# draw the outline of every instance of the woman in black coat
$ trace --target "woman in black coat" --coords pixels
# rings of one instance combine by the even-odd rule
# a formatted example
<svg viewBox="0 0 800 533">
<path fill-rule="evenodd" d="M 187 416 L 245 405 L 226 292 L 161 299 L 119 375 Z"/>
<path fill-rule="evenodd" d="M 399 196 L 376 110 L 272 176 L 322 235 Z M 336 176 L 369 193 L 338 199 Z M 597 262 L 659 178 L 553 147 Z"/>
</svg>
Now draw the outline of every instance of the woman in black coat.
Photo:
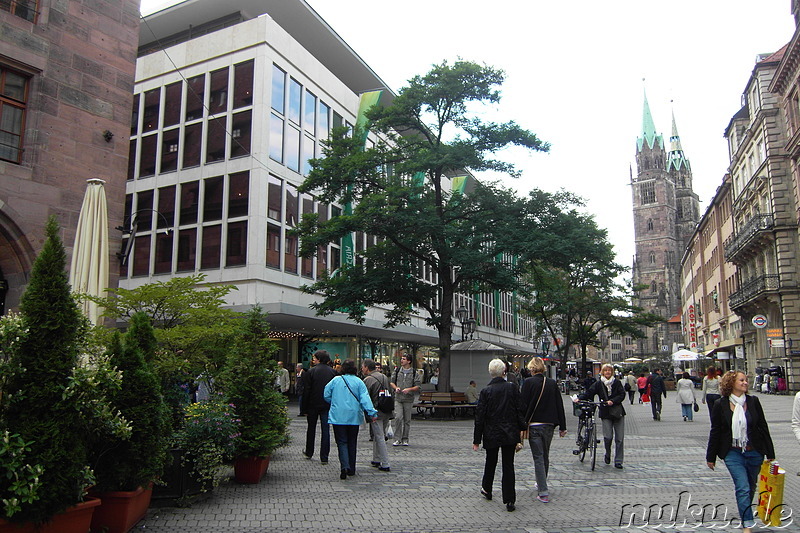
<svg viewBox="0 0 800 533">
<path fill-rule="evenodd" d="M 733 480 L 737 504 L 744 533 L 749 533 L 755 522 L 752 509 L 752 504 L 756 489 L 760 467 L 765 457 L 770 461 L 775 458 L 775 451 L 763 410 L 758 399 L 747 394 L 748 384 L 746 375 L 740 371 L 727 371 L 720 380 L 719 387 L 721 397 L 713 405 L 711 415 L 711 426 L 706 455 L 707 466 L 714 470 L 717 457 L 723 460 Z"/>
<path fill-rule="evenodd" d="M 518 388 L 504 379 L 506 364 L 498 358 L 489 363 L 488 370 L 492 379 L 488 385 L 481 390 L 476 410 L 473 446 L 473 450 L 477 451 L 482 441 L 486 454 L 486 458 L 481 493 L 487 500 L 491 500 L 494 477 L 498 459 L 498 452 L 502 449 L 502 490 L 503 502 L 509 512 L 514 511 L 516 496 L 515 491 L 514 458 L 516 446 L 520 442 L 520 433 L 524 428 L 523 414 L 520 409 L 519 394 Z"/>
<path fill-rule="evenodd" d="M 625 411 L 623 405 L 625 397 L 624 388 L 620 380 L 615 378 L 613 366 L 605 363 L 601 369 L 601 379 L 593 384 L 579 397 L 583 400 L 592 401 L 596 395 L 604 404 L 599 407 L 599 416 L 602 422 L 605 450 L 604 461 L 606 465 L 611 463 L 611 445 L 613 440 L 615 444 L 614 462 L 615 468 L 623 469 L 624 449 L 624 425 Z"/>
</svg>

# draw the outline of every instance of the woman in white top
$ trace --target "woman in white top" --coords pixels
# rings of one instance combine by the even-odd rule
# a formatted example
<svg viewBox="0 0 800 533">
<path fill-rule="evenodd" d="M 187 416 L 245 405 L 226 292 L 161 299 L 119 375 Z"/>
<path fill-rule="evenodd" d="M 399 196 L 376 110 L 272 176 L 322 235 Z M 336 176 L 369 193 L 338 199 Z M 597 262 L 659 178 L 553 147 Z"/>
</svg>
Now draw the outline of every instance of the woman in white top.
<svg viewBox="0 0 800 533">
<path fill-rule="evenodd" d="M 719 386 L 719 374 L 717 370 L 714 366 L 709 366 L 702 383 L 702 402 L 707 405 L 709 412 L 709 417 L 711 413 L 713 405 L 720 397 Z"/>
<path fill-rule="evenodd" d="M 694 384 L 689 375 L 688 372 L 683 372 L 682 377 L 676 384 L 677 402 L 681 404 L 682 415 L 684 421 L 693 421 L 693 412 L 692 410 L 695 400 L 693 389 L 694 389 Z"/>
</svg>

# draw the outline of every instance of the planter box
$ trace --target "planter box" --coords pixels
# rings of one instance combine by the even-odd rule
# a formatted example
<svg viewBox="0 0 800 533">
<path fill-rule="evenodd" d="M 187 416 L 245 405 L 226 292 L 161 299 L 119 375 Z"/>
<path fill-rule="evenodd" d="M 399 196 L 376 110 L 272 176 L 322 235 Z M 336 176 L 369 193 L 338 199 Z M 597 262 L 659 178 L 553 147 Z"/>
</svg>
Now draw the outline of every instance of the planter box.
<svg viewBox="0 0 800 533">
<path fill-rule="evenodd" d="M 100 498 L 102 504 L 95 509 L 91 523 L 91 533 L 128 533 L 146 514 L 152 497 L 152 484 L 148 489 L 140 488 L 135 491 L 119 491 L 100 493 L 91 493 L 95 497 Z"/>
<path fill-rule="evenodd" d="M 234 480 L 239 483 L 246 484 L 258 484 L 266 472 L 270 461 L 270 457 L 245 457 L 234 459 Z"/>
<path fill-rule="evenodd" d="M 80 503 L 53 517 L 51 521 L 38 528 L 35 524 L 27 523 L 18 524 L 9 522 L 4 520 L 0 520 L 0 533 L 85 533 L 89 530 L 95 508 L 101 504 L 100 500 L 95 498 L 90 497 L 85 501 Z"/>
</svg>

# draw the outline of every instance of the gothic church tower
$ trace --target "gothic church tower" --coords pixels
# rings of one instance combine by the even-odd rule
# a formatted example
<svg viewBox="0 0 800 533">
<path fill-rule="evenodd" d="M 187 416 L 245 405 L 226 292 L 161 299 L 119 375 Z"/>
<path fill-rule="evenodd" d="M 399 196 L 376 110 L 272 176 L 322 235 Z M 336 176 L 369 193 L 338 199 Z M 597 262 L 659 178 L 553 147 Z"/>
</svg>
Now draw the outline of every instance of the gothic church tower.
<svg viewBox="0 0 800 533">
<path fill-rule="evenodd" d="M 697 195 L 693 192 L 691 167 L 683 152 L 674 117 L 672 117 L 672 133 L 667 147 L 662 136 L 657 133 L 645 94 L 641 137 L 637 139 L 636 157 L 637 175 L 631 174 L 636 255 L 633 264 L 633 281 L 635 286 L 645 287 L 637 293 L 633 303 L 663 318 L 665 322 L 647 330 L 647 338 L 639 340 L 638 355 L 649 356 L 671 352 L 675 343 L 682 342 L 679 316 L 681 311 L 680 276 L 680 259 L 699 219 L 699 204 Z"/>
</svg>

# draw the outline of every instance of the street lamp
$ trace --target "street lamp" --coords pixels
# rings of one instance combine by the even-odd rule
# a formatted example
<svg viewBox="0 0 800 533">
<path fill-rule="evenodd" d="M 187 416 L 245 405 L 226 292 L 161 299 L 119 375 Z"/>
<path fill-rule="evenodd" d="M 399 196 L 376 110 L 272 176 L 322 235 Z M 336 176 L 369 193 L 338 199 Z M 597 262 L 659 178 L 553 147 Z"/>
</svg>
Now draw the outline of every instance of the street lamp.
<svg viewBox="0 0 800 533">
<path fill-rule="evenodd" d="M 128 224 L 128 229 L 124 226 L 118 226 L 115 228 L 125 234 L 129 234 L 128 242 L 123 242 L 122 249 L 116 254 L 122 266 L 125 266 L 132 250 L 134 241 L 138 230 L 139 220 L 140 213 L 156 213 L 164 222 L 165 228 L 162 229 L 167 236 L 173 230 L 170 227 L 170 222 L 164 214 L 154 209 L 142 209 L 132 214 L 129 219 Z M 156 233 L 161 230 L 156 229 Z"/>
<path fill-rule="evenodd" d="M 454 312 L 455 316 L 461 325 L 462 331 L 462 336 L 461 340 L 462 342 L 466 340 L 468 334 L 470 339 L 472 339 L 472 335 L 476 329 L 476 320 L 473 318 L 468 318 L 469 312 L 467 308 L 462 305 Z"/>
</svg>

